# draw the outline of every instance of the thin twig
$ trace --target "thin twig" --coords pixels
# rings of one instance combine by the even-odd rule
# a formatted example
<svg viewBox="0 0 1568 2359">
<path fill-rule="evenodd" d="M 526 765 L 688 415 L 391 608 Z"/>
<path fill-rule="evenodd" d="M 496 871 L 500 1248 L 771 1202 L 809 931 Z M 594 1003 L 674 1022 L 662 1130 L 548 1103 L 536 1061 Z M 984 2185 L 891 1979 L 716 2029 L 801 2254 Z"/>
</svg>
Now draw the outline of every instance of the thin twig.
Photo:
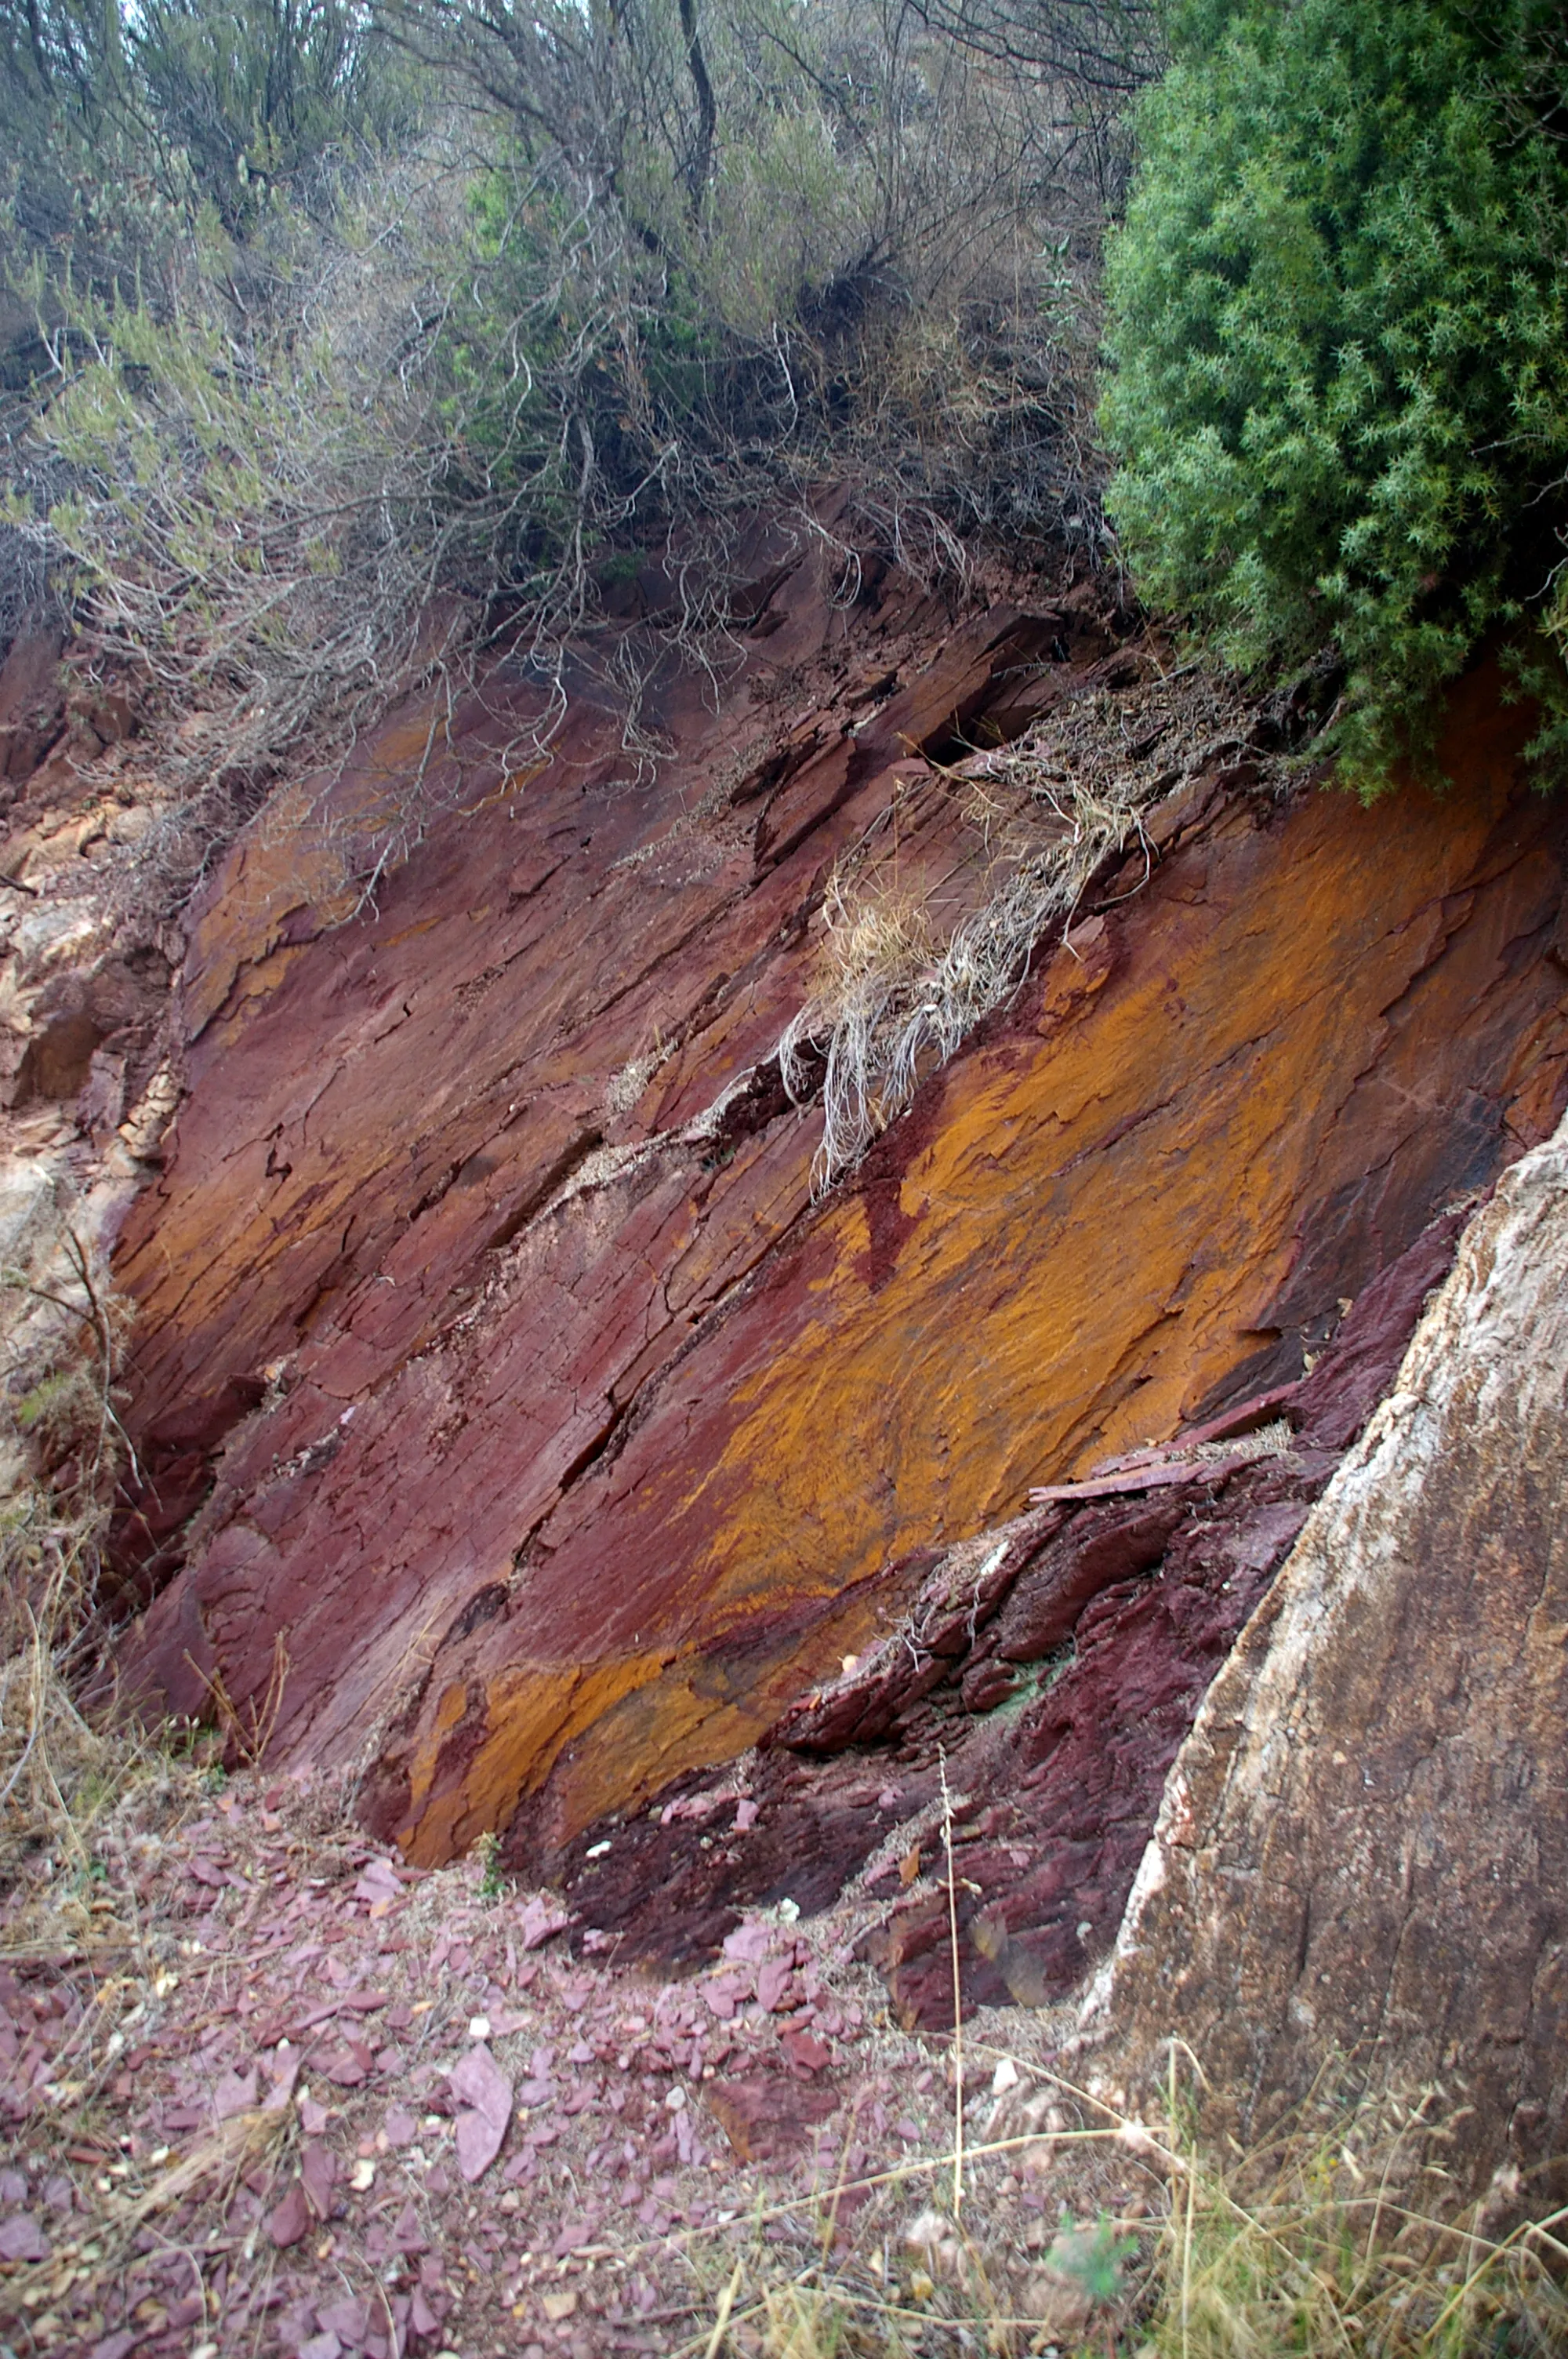
<svg viewBox="0 0 1568 2359">
<path fill-rule="evenodd" d="M 943 1832 L 947 1868 L 947 1890 L 954 2014 L 953 2038 L 953 2062 L 955 2094 L 955 2136 L 953 2158 L 953 2208 L 956 2221 L 960 2215 L 964 2194 L 964 2083 L 962 2034 L 962 1997 L 951 1806 L 945 1752 L 938 1746 L 943 1817 Z"/>
</svg>

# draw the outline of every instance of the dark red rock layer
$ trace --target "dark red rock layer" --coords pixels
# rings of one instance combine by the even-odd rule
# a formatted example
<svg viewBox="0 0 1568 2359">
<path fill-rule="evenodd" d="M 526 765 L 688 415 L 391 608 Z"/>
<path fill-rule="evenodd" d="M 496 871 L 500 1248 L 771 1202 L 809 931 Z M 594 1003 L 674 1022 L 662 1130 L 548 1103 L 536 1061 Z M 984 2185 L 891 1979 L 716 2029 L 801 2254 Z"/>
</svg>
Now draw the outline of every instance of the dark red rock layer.
<svg viewBox="0 0 1568 2359">
<path fill-rule="evenodd" d="M 1297 1376 L 1379 1271 L 1554 1121 L 1568 1071 L 1560 926 L 1568 821 L 1513 776 L 1522 725 L 1483 677 L 1459 701 L 1449 753 L 1460 784 L 1443 807 L 1411 795 L 1367 811 L 1332 792 L 1264 797 L 1229 740 L 1151 821 L 1152 878 L 1141 856 L 829 1201 L 808 1204 L 816 1121 L 787 1107 L 766 1060 L 815 974 L 813 922 L 832 863 L 899 799 L 900 858 L 957 913 L 985 891 L 989 858 L 966 787 L 917 758 L 1089 688 L 1137 671 L 1081 610 L 1001 611 L 951 629 L 896 579 L 845 617 L 802 567 L 773 577 L 747 674 L 716 720 L 692 681 L 670 680 L 648 715 L 680 748 L 652 788 L 627 785 L 617 717 L 582 704 L 548 771 L 509 781 L 500 747 L 529 693 L 500 680 L 459 720 L 449 788 L 465 803 L 359 919 L 332 929 L 327 884 L 280 811 L 237 847 L 202 911 L 183 989 L 187 1103 L 118 1263 L 142 1310 L 133 1423 L 152 1475 L 141 1541 L 181 1570 L 150 1611 L 127 1664 L 187 1709 L 220 1681 L 243 1725 L 266 1723 L 276 1760 L 361 1761 L 368 1821 L 428 1861 L 493 1828 L 530 1874 L 575 1865 L 583 1830 L 755 1742 L 802 1690 L 895 1624 L 936 1554 L 1018 1514 L 1027 1493 Z M 1171 1730 L 1226 1642 L 1223 1605 L 1155 1641 L 1146 1565 L 1138 1589 L 1077 1636 L 1112 1693 L 1135 1646 L 1173 1647 Z M 390 728 L 337 790 L 347 811 L 418 756 L 425 722 Z M 1010 1677 L 1000 1645 L 972 1668 L 981 1695 Z M 1189 1589 L 1231 1579 L 1196 1552 Z"/>
<path fill-rule="evenodd" d="M 806 1912 L 835 1901 L 897 1823 L 939 1808 L 944 1760 L 956 1832 L 956 1894 L 965 2005 L 1062 1999 L 1114 1939 L 1170 1767 L 1214 1676 L 1289 1549 L 1344 1449 L 1392 1379 L 1428 1290 L 1445 1275 L 1464 1215 L 1442 1215 L 1359 1299 L 1310 1375 L 1223 1419 L 1239 1453 L 1260 1421 L 1292 1430 L 1260 1456 L 1179 1456 L 1206 1444 L 1207 1428 L 1172 1445 L 1176 1456 L 1106 1482 L 1145 1480 L 1147 1490 L 1052 1502 L 939 1558 L 901 1630 L 828 1687 L 804 1699 L 770 1731 L 742 1779 L 706 1793 L 693 1778 L 655 1798 L 644 1818 L 588 1829 L 566 1888 L 588 1943 L 676 1963 L 709 1956 L 746 1908 L 792 1898 Z M 897 1862 L 887 1857 L 864 1888 L 896 1904 L 868 1943 L 906 2022 L 952 2023 L 953 1968 L 942 1830 L 934 1822 L 917 1844 L 920 1869 L 940 1886 L 898 1899 Z"/>
<path fill-rule="evenodd" d="M 497 676 L 458 713 L 430 776 L 430 801 L 459 807 L 352 923 L 338 844 L 427 754 L 427 713 L 394 722 L 328 792 L 307 781 L 240 841 L 198 912 L 177 1015 L 188 1094 L 158 1180 L 128 1221 L 116 1268 L 141 1308 L 132 1419 L 149 1480 L 121 1553 L 148 1588 L 188 1563 L 125 1654 L 125 1669 L 182 1710 L 205 1709 L 212 1675 L 253 1718 L 287 1660 L 276 1752 L 338 1757 L 509 1601 L 520 1560 L 567 1495 L 619 1440 L 645 1392 L 807 1210 L 816 1124 L 791 1108 L 763 1060 L 808 988 L 817 952 L 808 928 L 832 863 L 968 724 L 1009 731 L 1060 697 L 1094 690 L 1115 642 L 1082 596 L 1031 616 L 1000 608 L 952 629 L 936 605 L 897 579 L 841 614 L 809 565 L 783 568 L 760 603 L 746 685 L 716 717 L 698 679 L 667 679 L 643 716 L 680 748 L 652 788 L 629 779 L 620 715 L 585 689 L 547 769 L 513 776 L 504 755 L 531 708 L 529 683 Z M 547 1609 L 532 1713 L 544 1753 L 658 1665 L 591 1673 L 603 1606 L 585 1593 L 565 1620 Z M 942 869 L 949 900 L 984 889 L 972 832 L 941 783 L 906 795 L 906 859 Z M 432 1854 L 476 1832 L 490 1806 L 425 1841 Z M 820 1599 L 784 1609 L 780 1643 L 820 1615 Z M 665 1644 L 656 1595 L 639 1618 Z"/>
</svg>

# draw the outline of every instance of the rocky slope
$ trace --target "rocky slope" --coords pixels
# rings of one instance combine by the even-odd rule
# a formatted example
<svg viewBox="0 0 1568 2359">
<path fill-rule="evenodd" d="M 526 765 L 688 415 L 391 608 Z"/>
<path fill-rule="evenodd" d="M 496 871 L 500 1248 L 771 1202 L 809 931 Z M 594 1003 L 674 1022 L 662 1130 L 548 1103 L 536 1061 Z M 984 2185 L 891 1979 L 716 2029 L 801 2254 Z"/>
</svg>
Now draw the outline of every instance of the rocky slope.
<svg viewBox="0 0 1568 2359">
<path fill-rule="evenodd" d="M 932 1568 L 955 1543 L 977 1541 L 962 1630 L 914 1647 L 1005 1768 L 1005 1728 L 1032 1730 L 1042 1807 L 982 1829 L 1005 1873 L 969 1962 L 978 1990 L 1056 1991 L 1109 1940 L 1171 1758 L 1217 1664 L 1397 1356 L 1465 1208 L 1555 1125 L 1568 1083 L 1562 918 L 1568 821 L 1515 776 L 1523 723 L 1483 672 L 1457 696 L 1446 747 L 1456 791 L 1359 809 L 1325 788 L 1281 788 L 1235 727 L 1196 745 L 1169 718 L 1169 790 L 1014 996 L 824 1202 L 810 1199 L 817 1118 L 788 1103 L 773 1057 L 781 1030 L 819 980 L 818 908 L 836 863 L 879 831 L 895 840 L 898 888 L 952 921 L 995 886 L 997 810 L 950 757 L 1093 703 L 1124 753 L 1158 683 L 1159 649 L 1122 646 L 1082 592 L 949 625 L 897 576 L 840 612 L 811 562 L 785 558 L 760 576 L 743 671 L 712 712 L 694 679 L 668 679 L 653 719 L 677 749 L 653 784 L 631 785 L 616 716 L 585 699 L 546 771 L 513 777 L 504 752 L 531 691 L 502 676 L 456 720 L 442 791 L 465 806 L 345 924 L 341 866 L 314 874 L 284 804 L 238 844 L 200 907 L 176 1009 L 179 1120 L 124 1231 L 116 1268 L 140 1307 L 134 1427 L 151 1477 L 132 1552 L 160 1590 L 126 1663 L 177 1708 L 224 1702 L 280 1764 L 358 1765 L 368 1825 L 428 1863 L 496 1830 L 509 1865 L 572 1881 L 630 1813 L 682 1803 L 831 1678 L 930 1608 Z M 871 1722 L 836 1724 L 838 1832 L 805 1844 L 825 1896 L 930 1801 L 935 1734 L 908 1694 Z M 1263 1397 L 1270 1457 L 1117 1475 L 1109 1507 L 1083 1506 L 1017 1526 L 1030 1484 L 1065 1483 Z M 739 1897 L 805 1897 L 801 1842 L 771 1864 L 762 1809 L 728 1869 L 680 1810 L 700 1872 L 682 1900 L 716 1940 Z M 422 713 L 392 723 L 333 789 L 347 826 L 427 745 Z M 633 1899 L 603 1868 L 577 1897 L 584 1936 L 631 1938 Z M 1006 1582 L 1050 1560 L 1053 1604 L 1022 1638 Z M 1344 1389 L 1276 1399 L 1340 1339 Z M 787 1750 L 807 1774 L 830 1740 L 797 1721 Z M 1356 1306 L 1378 1343 L 1372 1383 L 1356 1375 Z"/>
<path fill-rule="evenodd" d="M 1556 1124 L 1568 1092 L 1563 811 L 1517 776 L 1524 721 L 1484 669 L 1456 694 L 1445 749 L 1455 791 L 1360 808 L 1279 762 L 1283 722 L 1210 691 L 1082 587 L 954 619 L 897 574 L 871 575 L 849 610 L 816 559 L 762 549 L 739 669 L 723 687 L 666 669 L 643 717 L 667 749 L 651 779 L 623 744 L 623 714 L 587 681 L 547 766 L 516 761 L 536 690 L 502 669 L 436 733 L 427 710 L 396 714 L 341 773 L 279 796 L 221 863 L 179 940 L 144 939 L 115 912 L 114 842 L 146 826 L 131 739 L 14 705 L 13 1145 L 30 1122 L 111 1229 L 138 1180 L 114 1264 L 139 1312 L 129 1419 L 146 1478 L 121 1540 L 122 1576 L 143 1612 L 121 1668 L 157 1704 L 211 1712 L 279 1767 L 351 1769 L 369 1831 L 427 1864 L 494 1831 L 507 1867 L 566 1886 L 579 1946 L 700 1962 L 749 1908 L 859 1891 L 884 1925 L 868 1940 L 908 2020 L 950 2017 L 941 1779 L 963 1848 L 962 1972 L 968 2000 L 1063 1997 L 1113 1940 L 1169 1771 L 1212 1680 L 1382 1390 L 1469 1210 Z M 1061 750 L 1076 731 L 1108 772 L 1138 771 L 1144 818 L 1039 950 L 1028 978 L 837 1188 L 813 1201 L 820 1110 L 790 1103 L 775 1052 L 787 1022 L 827 984 L 821 910 L 835 879 L 903 924 L 947 935 L 1072 819 Z M 432 820 L 416 857 L 363 889 L 376 812 L 422 776 Z M 1026 761 L 968 755 L 1026 734 Z"/>
<path fill-rule="evenodd" d="M 725 1937 L 746 1905 L 784 1896 L 819 1908 L 846 1887 L 881 1908 L 862 1950 L 881 1966 L 904 2022 L 947 2027 L 955 2008 L 954 1925 L 963 2003 L 1044 2005 L 1068 1998 L 1119 1926 L 1170 1767 L 1208 1684 L 1300 1532 L 1314 1501 L 1394 1371 L 1424 1293 L 1448 1268 L 1460 1215 L 1437 1219 L 1361 1296 L 1307 1376 L 1237 1405 L 1163 1450 L 1132 1451 L 1080 1484 L 1060 1485 L 1025 1516 L 940 1554 L 899 1629 L 782 1717 L 738 1779 L 686 1781 L 634 1824 L 592 1827 L 565 1881 L 589 1945 L 696 1962 Z M 738 1840 L 720 1814 L 741 1790 L 749 1821 Z M 949 1895 L 946 1835 L 952 1827 L 957 1870 Z"/>
<path fill-rule="evenodd" d="M 939 2359 L 1062 2337 L 1089 2317 L 1061 2215 L 1117 2217 L 1130 2253 L 1158 2234 L 1159 2174 L 1042 2061 L 1041 2019 L 1017 2015 L 969 2037 L 965 2260 L 930 2203 L 949 2176 L 958 2093 L 943 2056 L 889 2025 L 874 1977 L 844 1955 L 844 1922 L 753 1916 L 708 1973 L 670 1984 L 613 1961 L 579 1967 L 552 1937 L 562 1912 L 545 1898 L 498 1887 L 476 1858 L 425 1873 L 367 1842 L 344 1810 L 341 1781 L 223 1773 L 189 1759 L 151 1773 L 95 1832 L 108 1886 L 74 1892 L 65 1872 L 28 1920 L 0 1915 L 0 2320 L 13 2346 L 83 2359 L 192 2359 L 195 2353 L 308 2359 L 535 2359 L 702 2352 L 730 2288 L 728 2349 L 752 2359 L 778 2352 L 794 2287 L 814 2266 L 832 2288 L 817 2308 L 890 2322 L 884 2347 Z M 1143 2267 L 1096 2322 L 1113 2335 L 1139 2299 Z"/>
</svg>

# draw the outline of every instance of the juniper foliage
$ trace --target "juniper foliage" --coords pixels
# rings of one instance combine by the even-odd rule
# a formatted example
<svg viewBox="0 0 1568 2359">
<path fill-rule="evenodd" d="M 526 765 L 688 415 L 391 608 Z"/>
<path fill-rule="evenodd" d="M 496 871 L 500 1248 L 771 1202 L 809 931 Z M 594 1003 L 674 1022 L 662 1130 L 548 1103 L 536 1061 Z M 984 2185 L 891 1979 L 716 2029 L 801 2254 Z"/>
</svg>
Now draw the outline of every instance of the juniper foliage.
<svg viewBox="0 0 1568 2359">
<path fill-rule="evenodd" d="M 1327 733 L 1344 779 L 1369 797 L 1389 786 L 1402 760 L 1433 778 L 1443 691 L 1495 634 L 1545 713 L 1531 747 L 1544 777 L 1568 762 L 1564 476 L 1568 460 L 1568 177 L 1563 49 L 1537 0 L 1486 10 L 1454 0 L 1191 0 L 1173 14 L 1170 68 L 1137 107 L 1141 158 L 1126 216 L 1108 253 L 1109 375 L 1101 417 L 1120 464 L 1111 506 L 1141 590 L 1212 634 L 1240 668 L 1294 665 L 1333 648 L 1344 680 Z"/>
</svg>

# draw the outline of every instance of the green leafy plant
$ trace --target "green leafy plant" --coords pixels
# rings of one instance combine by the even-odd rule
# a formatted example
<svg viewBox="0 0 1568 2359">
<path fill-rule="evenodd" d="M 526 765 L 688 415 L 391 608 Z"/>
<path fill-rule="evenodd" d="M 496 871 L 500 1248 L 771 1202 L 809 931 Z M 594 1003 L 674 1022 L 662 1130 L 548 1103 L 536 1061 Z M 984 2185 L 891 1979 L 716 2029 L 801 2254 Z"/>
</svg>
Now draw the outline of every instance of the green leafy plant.
<svg viewBox="0 0 1568 2359">
<path fill-rule="evenodd" d="M 487 1831 L 479 1837 L 475 1848 L 481 1865 L 480 1899 L 487 1903 L 498 1902 L 504 1895 L 505 1884 L 501 1862 L 499 1839 L 493 1831 Z"/>
<path fill-rule="evenodd" d="M 1211 632 L 1238 667 L 1297 665 L 1332 647 L 1344 679 L 1327 736 L 1345 780 L 1368 796 L 1388 787 L 1401 758 L 1432 777 L 1444 690 L 1495 634 L 1511 642 L 1515 669 L 1547 709 L 1531 751 L 1547 770 L 1568 756 L 1568 676 L 1563 668 L 1564 476 L 1568 455 L 1568 151 L 1552 125 L 1563 75 L 1541 46 L 1545 16 L 1528 0 L 1491 12 L 1434 0 L 1353 8 L 1341 0 L 1195 0 L 1173 12 L 1171 67 L 1137 110 L 1141 157 L 1124 226 L 1111 244 L 1106 429 L 1121 462 L 1110 506 L 1143 591 Z"/>
<path fill-rule="evenodd" d="M 1048 2265 L 1080 2286 L 1091 2301 L 1109 2306 L 1124 2298 L 1127 2264 L 1136 2249 L 1136 2240 L 1102 2212 L 1094 2224 L 1077 2222 L 1068 2211 L 1047 2253 Z"/>
</svg>

